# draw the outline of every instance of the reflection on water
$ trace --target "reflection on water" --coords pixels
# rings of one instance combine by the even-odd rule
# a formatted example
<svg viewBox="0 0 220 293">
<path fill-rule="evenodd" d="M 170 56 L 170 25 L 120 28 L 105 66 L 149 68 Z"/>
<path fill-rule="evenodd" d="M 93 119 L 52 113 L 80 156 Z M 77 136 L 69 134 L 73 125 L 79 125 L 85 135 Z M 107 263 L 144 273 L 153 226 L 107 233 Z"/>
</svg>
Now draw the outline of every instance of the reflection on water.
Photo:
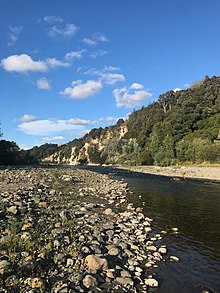
<svg viewBox="0 0 220 293">
<path fill-rule="evenodd" d="M 148 216 L 154 218 L 155 227 L 158 231 L 163 230 L 170 230 L 171 227 L 179 227 L 180 234 L 176 236 L 170 233 L 165 239 L 170 255 L 176 255 L 181 259 L 180 263 L 175 264 L 167 262 L 162 263 L 158 271 L 160 286 L 155 292 L 166 293 L 186 293 L 201 292 L 206 289 L 210 292 L 220 292 L 220 184 L 193 180 L 185 180 L 175 181 L 167 177 L 158 176 L 127 172 L 127 171 L 110 168 L 88 167 L 94 171 L 110 174 L 115 178 L 124 179 L 129 183 L 130 188 L 134 193 L 130 199 L 136 206 L 140 206 L 144 200 L 144 213 Z"/>
</svg>

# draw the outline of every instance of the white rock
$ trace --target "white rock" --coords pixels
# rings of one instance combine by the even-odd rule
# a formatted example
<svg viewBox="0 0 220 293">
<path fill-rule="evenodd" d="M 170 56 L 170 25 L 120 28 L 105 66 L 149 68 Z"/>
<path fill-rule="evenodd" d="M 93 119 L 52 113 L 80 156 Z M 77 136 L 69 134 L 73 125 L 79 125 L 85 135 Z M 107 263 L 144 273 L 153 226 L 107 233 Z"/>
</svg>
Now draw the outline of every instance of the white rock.
<svg viewBox="0 0 220 293">
<path fill-rule="evenodd" d="M 170 258 L 170 262 L 179 262 L 180 260 L 178 257 L 174 256 L 170 256 L 169 260 Z"/>
<path fill-rule="evenodd" d="M 145 284 L 150 287 L 155 287 L 153 288 L 158 287 L 158 281 L 152 278 L 153 279 L 145 279 Z"/>
</svg>

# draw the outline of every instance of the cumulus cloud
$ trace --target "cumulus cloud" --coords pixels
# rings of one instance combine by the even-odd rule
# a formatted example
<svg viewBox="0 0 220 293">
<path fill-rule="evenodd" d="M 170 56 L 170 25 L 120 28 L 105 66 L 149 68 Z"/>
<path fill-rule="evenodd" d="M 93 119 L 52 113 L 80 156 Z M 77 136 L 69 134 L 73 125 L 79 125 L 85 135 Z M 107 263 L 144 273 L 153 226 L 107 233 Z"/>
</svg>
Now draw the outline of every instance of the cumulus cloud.
<svg viewBox="0 0 220 293">
<path fill-rule="evenodd" d="M 130 108 L 137 106 L 139 106 L 148 100 L 152 95 L 151 93 L 145 90 L 134 89 L 134 87 L 130 86 L 129 88 L 125 87 L 124 87 L 120 89 L 115 89 L 113 92 L 113 94 L 115 98 L 117 107 L 121 107 Z"/>
<path fill-rule="evenodd" d="M 15 118 L 14 121 L 20 123 L 27 123 L 32 122 L 37 120 L 38 119 L 34 116 L 29 114 L 24 114 L 23 116 L 19 118 Z"/>
<path fill-rule="evenodd" d="M 101 42 L 107 42 L 109 41 L 105 35 L 101 33 L 94 33 L 91 38 L 85 38 L 81 41 L 87 45 L 92 46 L 93 46 Z"/>
<path fill-rule="evenodd" d="M 81 41 L 84 43 L 87 45 L 88 45 L 92 46 L 97 44 L 97 42 L 89 38 L 85 38 Z"/>
<path fill-rule="evenodd" d="M 123 74 L 111 73 L 101 73 L 101 78 L 103 82 L 104 83 L 110 85 L 114 85 L 118 82 L 124 82 L 125 80 L 125 78 Z"/>
<path fill-rule="evenodd" d="M 64 58 L 66 61 L 71 62 L 75 59 L 80 59 L 84 56 L 83 55 L 86 51 L 87 50 L 83 49 L 78 51 L 73 51 L 66 53 L 65 57 Z"/>
<path fill-rule="evenodd" d="M 68 123 L 67 124 L 67 120 L 62 120 L 60 119 L 56 120 L 56 123 L 48 119 L 46 120 L 38 120 L 29 122 L 25 122 L 18 125 L 18 130 L 22 131 L 24 133 L 29 135 L 44 136 L 50 136 L 54 134 L 54 133 L 58 134 L 62 133 L 66 131 L 74 131 L 77 133 L 84 130 L 83 126 L 81 125 L 75 125 Z"/>
<path fill-rule="evenodd" d="M 94 33 L 93 35 L 93 39 L 97 41 L 98 42 L 108 42 L 109 41 L 105 35 L 101 33 Z"/>
<path fill-rule="evenodd" d="M 44 77 L 43 78 L 39 78 L 36 82 L 36 84 L 38 88 L 39 89 L 46 90 L 50 90 L 51 88 L 51 86 L 48 80 Z"/>
<path fill-rule="evenodd" d="M 103 71 L 112 72 L 121 70 L 120 69 L 119 67 L 111 66 L 112 65 L 108 66 L 105 65 L 103 69 Z"/>
<path fill-rule="evenodd" d="M 21 32 L 22 32 L 24 27 L 22 26 L 9 26 L 10 33 L 8 35 L 8 46 L 13 46 L 17 41 Z"/>
<path fill-rule="evenodd" d="M 62 23 L 63 22 L 63 18 L 62 18 L 58 16 L 46 16 L 42 19 L 47 23 L 51 24 L 58 23 Z"/>
<path fill-rule="evenodd" d="M 78 81 L 73 81 L 72 86 L 73 87 L 68 87 L 64 89 L 65 90 L 59 93 L 72 99 L 83 99 L 96 94 L 97 93 L 102 89 L 102 84 L 100 81 L 88 80 L 84 83 L 80 80 L 76 80 Z"/>
<path fill-rule="evenodd" d="M 109 53 L 105 50 L 98 50 L 95 52 L 91 53 L 90 57 L 91 56 L 93 59 L 97 59 L 95 58 L 103 56 Z"/>
<path fill-rule="evenodd" d="M 62 61 L 55 58 L 49 58 L 48 59 L 47 58 L 45 62 L 49 67 L 53 68 L 60 67 L 68 67 L 72 64 L 71 63 Z"/>
<path fill-rule="evenodd" d="M 96 68 L 91 68 L 85 72 L 83 73 L 93 76 L 98 76 L 103 85 L 114 85 L 118 82 L 123 82 L 125 81 L 125 77 L 123 74 L 119 73 L 115 73 L 115 71 L 117 71 L 121 69 L 118 67 L 109 66 L 105 66 L 103 69 L 99 70 L 95 69 Z"/>
<path fill-rule="evenodd" d="M 134 89 L 137 90 L 142 89 L 145 87 L 141 84 L 137 83 L 133 83 L 130 87 L 130 89 Z"/>
<path fill-rule="evenodd" d="M 54 142 L 61 142 L 65 140 L 66 139 L 62 136 L 46 136 L 48 137 L 43 137 L 38 140 L 43 143 Z"/>
<path fill-rule="evenodd" d="M 71 118 L 65 123 L 75 125 L 86 125 L 93 124 L 92 121 L 78 118 Z"/>
<path fill-rule="evenodd" d="M 12 55 L 6 58 L 1 60 L 1 65 L 6 71 L 13 72 L 23 73 L 31 71 L 34 72 L 40 71 L 38 72 L 44 72 L 48 70 L 48 68 L 47 64 L 43 61 L 34 61 L 30 56 L 25 54 L 20 54 L 22 55 Z"/>
<path fill-rule="evenodd" d="M 1 65 L 6 71 L 11 72 L 23 73 L 32 72 L 45 72 L 49 70 L 50 68 L 63 67 L 67 67 L 71 66 L 71 63 L 62 61 L 55 58 L 49 58 L 45 60 L 41 60 L 35 61 L 28 55 L 26 54 L 23 54 L 19 55 L 12 55 L 8 57 L 1 60 Z"/>
<path fill-rule="evenodd" d="M 53 37 L 51 38 L 64 37 L 69 38 L 74 36 L 76 33 L 78 29 L 78 27 L 74 24 L 66 24 L 63 26 L 54 25 L 49 28 L 47 32 L 48 36 Z"/>
</svg>

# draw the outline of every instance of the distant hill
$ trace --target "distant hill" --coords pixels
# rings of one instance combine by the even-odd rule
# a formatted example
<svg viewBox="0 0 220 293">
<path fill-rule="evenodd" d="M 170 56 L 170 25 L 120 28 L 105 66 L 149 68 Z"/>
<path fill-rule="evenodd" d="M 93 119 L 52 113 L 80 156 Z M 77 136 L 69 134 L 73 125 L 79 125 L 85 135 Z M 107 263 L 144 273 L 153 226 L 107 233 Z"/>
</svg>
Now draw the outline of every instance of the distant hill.
<svg viewBox="0 0 220 293">
<path fill-rule="evenodd" d="M 120 164 L 137 165 L 152 164 L 164 166 L 182 163 L 201 163 L 205 162 L 216 163 L 220 163 L 220 77 L 213 76 L 211 79 L 207 75 L 203 80 L 196 83 L 188 89 L 175 92 L 171 90 L 159 96 L 158 100 L 150 105 L 132 113 L 126 121 L 120 119 L 116 125 L 104 128 L 93 129 L 81 139 L 76 139 L 62 146 L 55 148 L 55 152 L 50 149 L 50 154 L 44 157 L 43 161 L 60 164 Z"/>
</svg>

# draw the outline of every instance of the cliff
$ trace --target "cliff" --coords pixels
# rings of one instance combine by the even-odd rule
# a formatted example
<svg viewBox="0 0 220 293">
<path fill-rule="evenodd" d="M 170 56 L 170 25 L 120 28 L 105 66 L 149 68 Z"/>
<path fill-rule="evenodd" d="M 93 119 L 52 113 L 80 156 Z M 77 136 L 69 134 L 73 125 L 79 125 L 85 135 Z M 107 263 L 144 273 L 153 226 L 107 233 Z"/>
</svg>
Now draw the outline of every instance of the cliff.
<svg viewBox="0 0 220 293">
<path fill-rule="evenodd" d="M 157 101 L 137 111 L 132 112 L 126 121 L 120 119 L 116 125 L 104 128 L 94 129 L 80 139 L 76 139 L 60 147 L 52 154 L 43 159 L 44 162 L 71 164 L 120 164 L 137 165 L 152 164 L 164 166 L 188 162 L 193 163 L 201 163 L 205 162 L 216 163 L 220 163 L 220 77 L 213 76 L 211 79 L 207 75 L 203 80 L 196 83 L 186 90 L 181 90 L 177 92 L 169 91 L 159 96 Z"/>
</svg>

